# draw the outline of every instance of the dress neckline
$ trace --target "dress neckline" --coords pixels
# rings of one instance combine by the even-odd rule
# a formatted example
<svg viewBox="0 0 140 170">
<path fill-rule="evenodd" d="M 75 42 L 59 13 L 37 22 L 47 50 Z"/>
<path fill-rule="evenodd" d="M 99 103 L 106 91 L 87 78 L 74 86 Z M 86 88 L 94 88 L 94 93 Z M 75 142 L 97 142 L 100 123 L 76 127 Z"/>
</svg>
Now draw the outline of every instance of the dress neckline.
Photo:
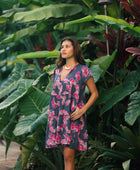
<svg viewBox="0 0 140 170">
<path fill-rule="evenodd" d="M 61 67 L 59 71 L 60 75 L 60 82 L 63 82 L 73 70 L 73 69 L 77 67 L 80 63 L 79 63 L 75 65 L 68 73 L 62 80 L 61 78 L 61 74 L 63 67 L 64 66 Z"/>
</svg>

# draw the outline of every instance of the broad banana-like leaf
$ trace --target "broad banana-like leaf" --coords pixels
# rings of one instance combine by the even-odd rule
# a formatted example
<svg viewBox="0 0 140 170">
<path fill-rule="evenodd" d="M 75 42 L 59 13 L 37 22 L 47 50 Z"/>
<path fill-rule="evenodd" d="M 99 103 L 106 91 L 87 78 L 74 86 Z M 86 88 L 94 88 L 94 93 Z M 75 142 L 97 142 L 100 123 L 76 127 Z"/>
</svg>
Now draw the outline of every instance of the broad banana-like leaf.
<svg viewBox="0 0 140 170">
<path fill-rule="evenodd" d="M 76 14 L 82 11 L 82 7 L 80 5 L 76 4 L 61 4 L 55 5 L 56 4 L 52 5 L 44 6 L 43 7 L 35 9 L 31 11 L 21 12 L 15 14 L 14 16 L 14 20 L 16 21 L 27 22 L 36 21 L 40 21 L 44 19 L 46 20 L 53 17 L 53 18 L 57 18 L 71 16 Z"/>
<path fill-rule="evenodd" d="M 42 111 L 43 107 L 47 106 L 49 104 L 50 96 L 47 95 L 47 94 L 36 88 L 35 91 L 33 88 L 31 92 L 30 90 L 30 93 L 20 100 L 19 106 L 21 111 L 23 114 L 24 115 L 29 115 L 33 114 L 33 113 L 37 115 L 41 115 L 42 113 Z"/>
<path fill-rule="evenodd" d="M 20 40 L 35 33 L 36 31 L 37 33 L 37 25 L 33 25 L 35 26 L 31 26 L 27 28 L 20 30 L 10 35 L 0 42 L 4 43 L 8 43 Z"/>
<path fill-rule="evenodd" d="M 13 73 L 12 75 L 8 80 L 0 89 L 0 98 L 1 98 L 7 95 L 17 88 L 18 84 L 19 84 L 19 80 L 23 78 L 25 74 L 25 72 L 28 68 L 28 65 L 23 64 L 19 63 L 17 63 L 15 68 L 13 69 Z"/>
<path fill-rule="evenodd" d="M 132 35 L 136 37 L 140 37 L 140 26 L 133 27 L 135 26 L 132 24 L 127 23 L 127 22 L 122 19 L 118 19 L 110 17 L 110 16 L 101 15 L 97 15 L 93 17 L 95 20 L 95 21 L 100 23 L 101 24 L 111 25 L 113 29 L 121 29 L 132 34 Z"/>
<path fill-rule="evenodd" d="M 67 32 L 77 32 L 84 29 L 84 30 L 91 26 L 90 20 L 91 21 L 93 21 L 94 20 L 92 16 L 90 15 L 88 16 L 86 16 L 86 17 L 71 21 L 65 22 L 60 23 L 54 26 L 54 29 L 59 30 L 63 30 Z"/>
<path fill-rule="evenodd" d="M 32 85 L 33 81 L 32 79 L 21 79 L 19 82 L 19 86 L 17 90 L 7 97 L 0 105 L 0 110 L 5 108 L 9 106 L 20 99 L 21 98 L 27 93 L 29 89 Z"/>
<path fill-rule="evenodd" d="M 79 36 L 80 33 L 78 32 L 81 32 L 81 34 L 85 32 L 87 34 L 84 36 L 88 36 L 86 35 L 90 33 L 88 32 L 92 32 L 94 33 L 103 31 L 105 28 L 102 26 L 92 26 L 94 25 L 90 22 L 94 20 L 93 17 L 94 16 L 88 15 L 90 16 L 86 16 L 86 17 L 75 20 L 70 21 L 66 22 L 63 22 L 58 24 L 54 26 L 54 29 L 58 30 L 62 30 L 66 32 L 69 32 L 78 33 Z"/>
<path fill-rule="evenodd" d="M 117 147 L 118 145 L 121 149 L 125 150 L 123 149 L 128 149 L 130 146 L 129 141 L 128 141 L 123 137 L 116 135 L 111 135 L 105 134 L 105 136 L 106 136 L 116 143 L 117 143 Z"/>
<path fill-rule="evenodd" d="M 140 135 L 133 134 L 135 133 L 129 128 L 125 126 L 121 126 L 122 131 L 121 135 L 128 140 L 129 144 L 135 148 L 139 150 L 140 150 Z"/>
<path fill-rule="evenodd" d="M 0 16 L 0 24 L 7 22 L 8 18 L 6 17 Z"/>
<path fill-rule="evenodd" d="M 138 91 L 134 92 L 134 93 L 130 95 L 130 103 L 128 105 L 128 109 L 126 113 L 125 114 L 125 120 L 128 124 L 132 126 L 135 122 L 140 116 L 140 92 Z"/>
<path fill-rule="evenodd" d="M 99 79 L 101 75 L 101 71 L 102 72 L 100 67 L 98 66 L 100 65 L 92 65 L 90 68 L 91 71 L 93 75 L 94 80 L 95 84 Z"/>
<path fill-rule="evenodd" d="M 101 111 L 100 115 L 104 114 L 107 111 L 111 108 L 117 103 L 137 89 L 139 82 L 140 81 L 139 78 L 140 77 L 139 72 L 135 71 L 131 71 L 133 72 L 130 72 L 123 83 L 121 84 L 106 90 L 101 94 L 97 102 L 101 103 L 105 103 L 102 108 Z"/>
<path fill-rule="evenodd" d="M 109 157 L 114 158 L 118 160 L 123 160 L 123 161 L 127 160 L 131 158 L 134 158 L 133 155 L 127 152 L 127 153 L 119 151 L 106 148 L 102 148 L 100 147 L 98 148 L 105 151 L 103 154 L 99 155 L 97 159 L 100 159 L 98 158 L 106 156 Z"/>
<path fill-rule="evenodd" d="M 49 31 L 50 27 L 51 27 L 49 22 L 48 24 L 47 21 L 45 21 L 34 25 L 20 30 L 14 33 L 9 35 L 4 39 L 0 42 L 4 43 L 8 43 L 18 41 L 26 37 L 33 35 L 37 33 L 46 30 L 44 31 Z"/>
<path fill-rule="evenodd" d="M 114 51 L 112 55 L 109 55 L 98 58 L 93 61 L 93 65 L 99 65 L 101 69 L 101 76 L 103 76 L 108 68 L 109 68 L 110 65 L 114 59 L 116 55 L 116 51 Z"/>
<path fill-rule="evenodd" d="M 52 58 L 58 58 L 60 52 L 58 51 L 39 51 L 35 52 L 26 53 L 18 55 L 17 54 L 17 58 L 24 58 L 28 59 L 29 57 L 29 59 L 36 58 L 47 58 L 45 57 Z"/>
<path fill-rule="evenodd" d="M 32 114 L 28 116 L 26 116 L 19 120 L 19 121 L 16 125 L 16 127 L 14 131 L 12 132 L 16 135 L 14 136 L 18 136 L 29 133 L 33 133 L 41 126 L 47 122 L 47 111 L 48 107 L 49 106 L 45 107 L 43 111 L 42 111 L 43 113 L 39 115 L 36 114 Z"/>
</svg>

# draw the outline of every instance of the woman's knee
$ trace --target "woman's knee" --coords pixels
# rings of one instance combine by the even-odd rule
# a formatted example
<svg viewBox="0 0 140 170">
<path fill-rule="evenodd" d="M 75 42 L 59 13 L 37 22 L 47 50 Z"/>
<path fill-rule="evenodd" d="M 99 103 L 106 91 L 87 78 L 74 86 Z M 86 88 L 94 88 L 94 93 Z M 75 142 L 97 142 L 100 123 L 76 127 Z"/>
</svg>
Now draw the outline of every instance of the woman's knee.
<svg viewBox="0 0 140 170">
<path fill-rule="evenodd" d="M 65 146 L 64 151 L 64 160 L 67 161 L 73 161 L 75 157 L 75 150 L 70 148 L 66 148 Z"/>
</svg>

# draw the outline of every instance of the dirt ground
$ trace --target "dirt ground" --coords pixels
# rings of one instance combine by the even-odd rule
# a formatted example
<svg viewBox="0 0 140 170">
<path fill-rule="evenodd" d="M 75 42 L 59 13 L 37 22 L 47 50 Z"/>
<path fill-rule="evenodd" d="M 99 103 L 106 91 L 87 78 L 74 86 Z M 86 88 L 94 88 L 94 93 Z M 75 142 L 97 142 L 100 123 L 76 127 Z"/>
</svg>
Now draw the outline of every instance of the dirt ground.
<svg viewBox="0 0 140 170">
<path fill-rule="evenodd" d="M 13 142 L 12 142 L 8 151 L 7 157 L 5 157 L 5 144 L 3 141 L 3 145 L 0 141 L 0 170 L 12 170 L 14 167 L 16 163 L 18 157 L 20 153 L 19 145 Z"/>
</svg>

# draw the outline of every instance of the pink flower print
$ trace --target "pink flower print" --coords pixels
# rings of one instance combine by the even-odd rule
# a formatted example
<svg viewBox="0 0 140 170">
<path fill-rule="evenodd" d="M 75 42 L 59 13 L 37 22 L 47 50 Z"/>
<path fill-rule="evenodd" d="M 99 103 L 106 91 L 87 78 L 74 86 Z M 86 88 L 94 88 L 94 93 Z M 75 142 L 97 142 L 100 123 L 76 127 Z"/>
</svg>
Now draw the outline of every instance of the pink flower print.
<svg viewBox="0 0 140 170">
<path fill-rule="evenodd" d="M 53 108 L 56 108 L 58 104 L 58 107 L 60 105 L 60 101 L 55 102 L 55 98 L 53 98 L 53 100 L 51 102 Z"/>
<path fill-rule="evenodd" d="M 76 91 L 78 94 L 79 90 L 79 85 L 77 84 L 75 84 Z"/>
<path fill-rule="evenodd" d="M 80 101 L 78 105 L 79 109 L 81 109 L 84 105 L 83 101 Z"/>
<path fill-rule="evenodd" d="M 66 90 L 71 91 L 71 86 L 70 85 L 66 85 Z"/>
<path fill-rule="evenodd" d="M 86 131 L 83 135 L 84 139 L 87 139 L 88 136 Z"/>
<path fill-rule="evenodd" d="M 71 123 L 71 130 L 75 130 L 76 124 L 77 123 Z"/>
<path fill-rule="evenodd" d="M 60 99 L 60 95 L 56 95 L 58 94 L 53 90 L 51 94 L 52 95 L 56 96 L 57 99 Z"/>
<path fill-rule="evenodd" d="M 56 74 L 59 74 L 59 69 L 57 69 L 55 70 Z"/>
<path fill-rule="evenodd" d="M 69 100 L 68 99 L 65 103 L 66 107 L 67 106 L 69 105 L 71 101 Z"/>
<path fill-rule="evenodd" d="M 80 80 L 80 72 L 77 72 L 75 76 L 77 80 Z"/>
<path fill-rule="evenodd" d="M 68 83 L 69 81 L 69 80 L 65 78 L 63 81 L 64 83 Z"/>
<path fill-rule="evenodd" d="M 52 89 L 51 95 L 57 95 L 55 91 L 53 90 Z"/>
<path fill-rule="evenodd" d="M 87 67 L 82 67 L 83 77 L 87 77 L 88 73 L 88 71 Z"/>
<path fill-rule="evenodd" d="M 56 140 L 58 143 L 61 139 L 61 134 L 60 136 L 57 132 L 56 136 Z"/>
<path fill-rule="evenodd" d="M 72 100 L 71 108 L 72 112 L 75 108 L 75 105 L 74 100 Z"/>
<path fill-rule="evenodd" d="M 78 102 L 79 98 L 79 96 L 76 91 L 73 95 L 77 102 Z"/>
<path fill-rule="evenodd" d="M 70 80 L 71 83 L 74 83 L 74 79 L 72 77 Z"/>
<path fill-rule="evenodd" d="M 50 129 L 51 132 L 54 133 L 57 131 L 51 126 Z M 50 135 L 50 137 L 51 137 L 51 136 Z"/>
<path fill-rule="evenodd" d="M 65 96 L 61 96 L 62 101 L 62 105 L 64 105 L 65 101 L 66 96 L 65 98 Z"/>
<path fill-rule="evenodd" d="M 79 145 L 78 150 L 83 151 L 84 151 L 85 148 L 83 147 L 85 146 Z"/>
<path fill-rule="evenodd" d="M 53 98 L 53 100 L 51 102 L 53 108 L 56 108 L 57 106 L 55 102 L 55 98 Z"/>
</svg>

